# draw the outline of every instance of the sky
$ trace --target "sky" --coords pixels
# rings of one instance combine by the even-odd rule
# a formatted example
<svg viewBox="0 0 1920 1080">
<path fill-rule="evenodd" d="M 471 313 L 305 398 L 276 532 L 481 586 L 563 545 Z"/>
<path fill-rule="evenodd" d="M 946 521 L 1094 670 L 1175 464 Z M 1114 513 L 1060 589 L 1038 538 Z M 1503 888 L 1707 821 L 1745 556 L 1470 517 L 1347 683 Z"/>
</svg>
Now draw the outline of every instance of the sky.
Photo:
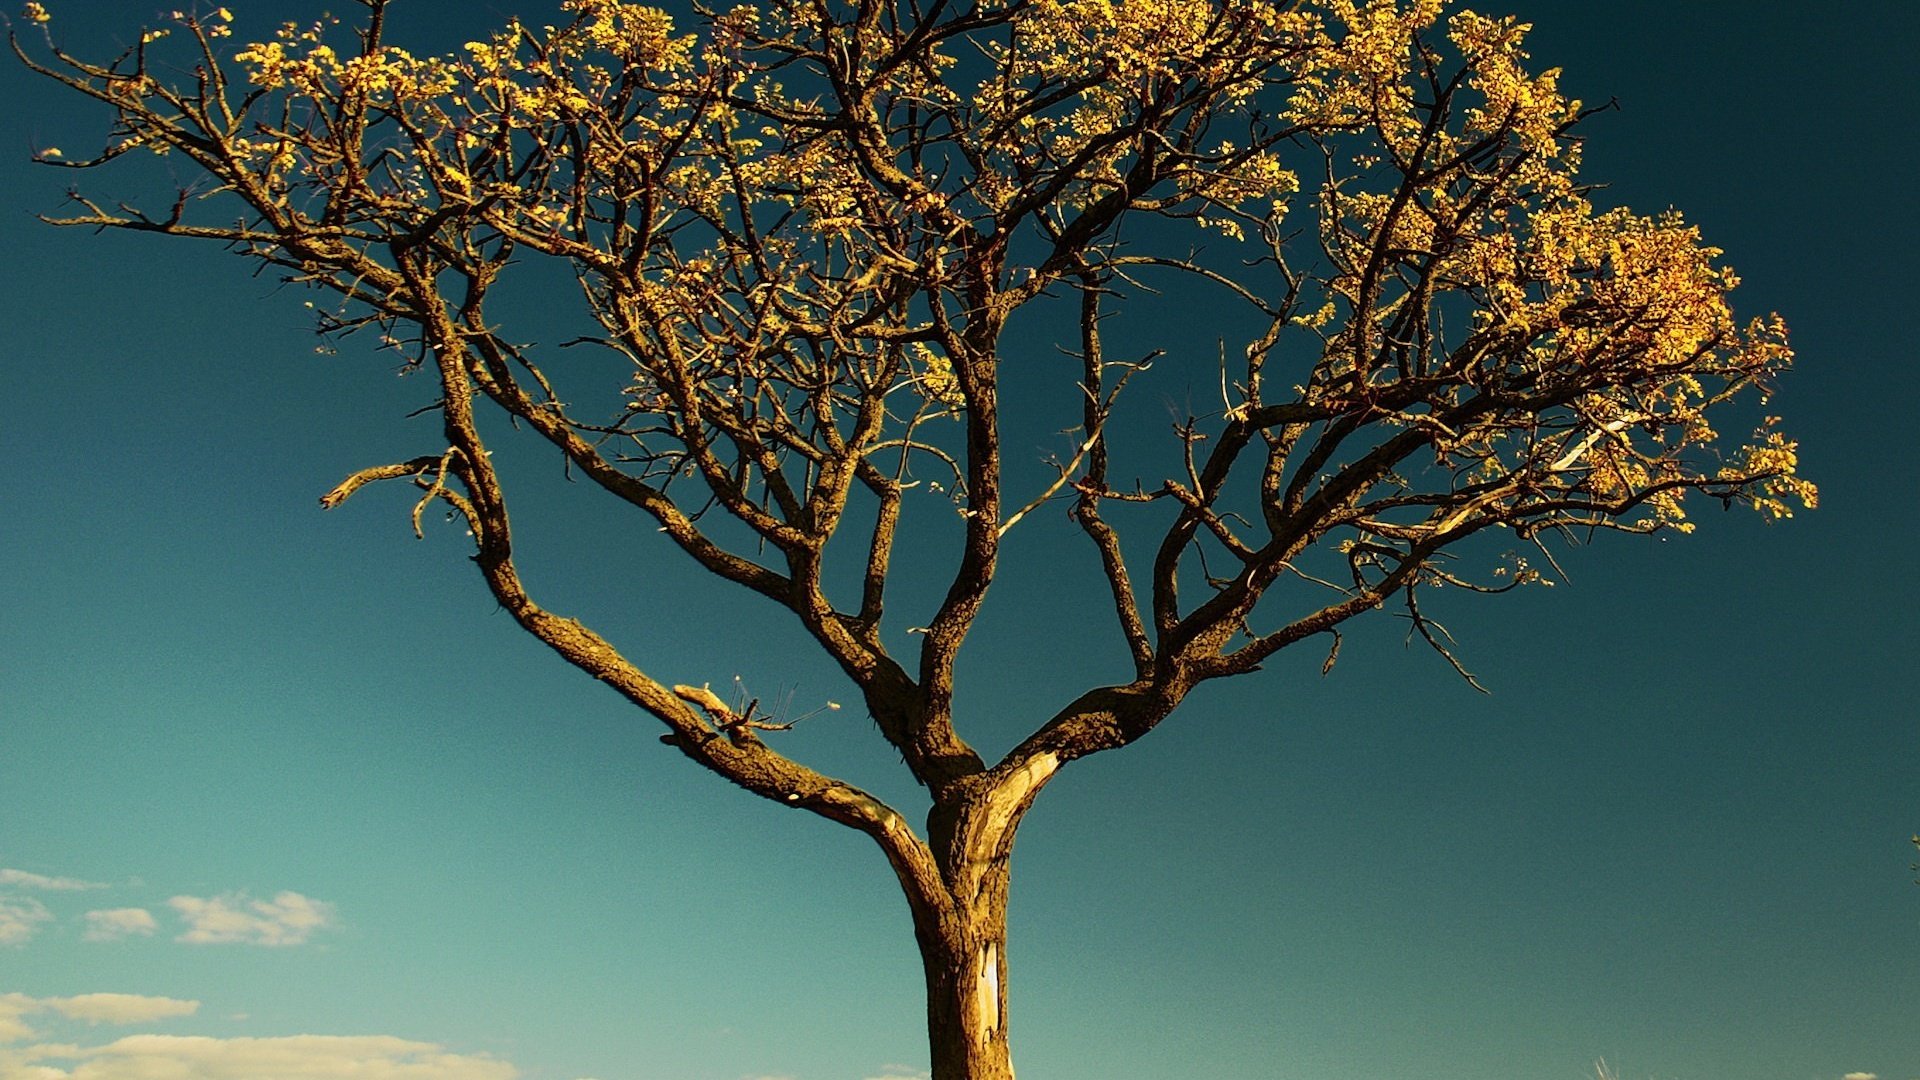
<svg viewBox="0 0 1920 1080">
<path fill-rule="evenodd" d="M 1604 540 L 1568 554 L 1563 584 L 1449 609 L 1448 623 L 1490 695 L 1475 693 L 1388 619 L 1352 635 L 1327 677 L 1315 655 L 1283 655 L 1257 677 L 1206 687 L 1140 745 L 1073 764 L 1050 786 L 1020 832 L 1010 913 L 1011 1019 L 1017 1068 L 1033 1080 L 1576 1080 L 1603 1058 L 1622 1080 L 1920 1079 L 1920 899 L 1908 837 L 1920 828 L 1920 733 L 1913 704 L 1916 500 L 1912 282 L 1916 22 L 1907 0 L 1869 0 L 1830 11 L 1722 0 L 1506 0 L 1573 95 L 1621 106 L 1590 124 L 1584 172 L 1607 205 L 1682 209 L 1741 273 L 1740 310 L 1785 314 L 1801 359 L 1775 397 L 1824 505 L 1780 525 L 1710 511 L 1692 537 Z M 433 441 L 429 385 L 362 351 L 319 354 L 299 298 L 221 254 L 176 242 L 48 229 L 70 175 L 31 166 L 34 150 L 99 138 L 103 118 L 11 64 L 0 64 L 0 378 L 0 582 L 0 1080 L 911 1080 L 926 1073 L 920 977 L 906 909 L 879 854 L 849 830 L 742 795 L 659 744 L 654 725 L 520 633 L 486 595 L 453 528 L 412 539 L 403 496 L 367 494 L 326 515 L 315 500 L 348 473 Z M 511 461 L 527 576 L 548 606 L 598 625 L 652 673 L 810 708 L 851 695 L 779 614 L 709 583 L 537 453 Z M 1062 514 L 1037 514 L 1017 532 L 962 668 L 962 729 L 995 752 L 1115 665 L 1118 642 L 1037 596 L 1087 585 L 1091 560 Z M 910 807 L 912 786 L 855 708 L 794 731 L 795 753 Z M 393 38 L 453 45 L 512 13 L 540 22 L 546 7 L 401 0 Z M 54 24 L 96 42 L 156 18 L 143 2 L 66 0 Z M 320 9 L 301 0 L 235 3 L 239 38 Z M 137 195 L 140 182 L 103 177 L 97 192 Z M 1189 390 L 1174 364 L 1154 394 Z"/>
</svg>

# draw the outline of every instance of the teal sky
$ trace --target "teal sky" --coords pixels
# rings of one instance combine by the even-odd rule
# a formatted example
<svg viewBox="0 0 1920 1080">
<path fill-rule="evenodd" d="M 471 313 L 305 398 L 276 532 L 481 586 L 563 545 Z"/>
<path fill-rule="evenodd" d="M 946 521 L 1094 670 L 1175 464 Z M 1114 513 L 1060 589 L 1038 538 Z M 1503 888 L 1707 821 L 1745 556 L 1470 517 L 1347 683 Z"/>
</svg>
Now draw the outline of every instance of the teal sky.
<svg viewBox="0 0 1920 1080">
<path fill-rule="evenodd" d="M 1603 1056 L 1628 1080 L 1920 1080 L 1920 900 L 1908 836 L 1920 828 L 1920 738 L 1910 674 L 1920 656 L 1913 341 L 1916 14 L 1910 0 L 1871 0 L 1829 10 L 1720 0 L 1507 0 L 1573 95 L 1622 106 L 1590 123 L 1585 176 L 1609 184 L 1599 202 L 1684 211 L 1742 274 L 1741 310 L 1787 316 L 1801 360 L 1775 399 L 1825 505 L 1780 526 L 1706 509 L 1693 537 L 1603 540 L 1563 558 L 1572 581 L 1446 612 L 1489 696 L 1473 693 L 1390 619 L 1351 635 L 1328 678 L 1315 655 L 1285 655 L 1256 677 L 1206 688 L 1141 745 L 1066 769 L 1025 823 L 1015 863 L 1010 951 L 1014 1058 L 1029 1080 L 1578 1080 Z M 0 64 L 0 367 L 8 406 L 0 430 L 0 1080 L 867 1080 L 925 1075 L 921 983 L 906 909 L 879 854 L 854 833 L 743 795 L 657 743 L 655 726 L 524 636 L 486 595 L 454 528 L 412 539 L 401 494 L 369 492 L 324 515 L 315 500 L 353 469 L 421 452 L 432 387 L 355 348 L 318 356 L 301 301 L 229 257 L 180 242 L 56 231 L 36 223 L 75 176 L 30 165 L 35 148 L 88 149 L 105 119 L 11 64 Z M 547 606 L 597 625 L 658 677 L 792 699 L 796 712 L 851 695 L 779 614 L 710 583 L 538 453 L 509 462 L 528 579 Z M 1093 583 L 1090 548 L 1058 513 L 1022 524 L 962 670 L 962 729 L 993 753 L 1125 658 L 1101 608 L 1089 633 L 1065 601 Z M 792 733 L 793 753 L 909 807 L 919 805 L 899 762 L 852 707 Z M 447 48 L 514 14 L 550 20 L 546 2 L 401 0 L 394 39 Z M 158 12 L 129 0 L 50 3 L 71 40 L 122 38 Z M 238 40 L 321 9 L 295 0 L 235 3 Z M 1164 364 L 1148 392 L 1178 401 L 1213 378 L 1211 339 L 1195 370 Z M 89 181 L 107 196 L 156 193 L 129 174 Z"/>
</svg>

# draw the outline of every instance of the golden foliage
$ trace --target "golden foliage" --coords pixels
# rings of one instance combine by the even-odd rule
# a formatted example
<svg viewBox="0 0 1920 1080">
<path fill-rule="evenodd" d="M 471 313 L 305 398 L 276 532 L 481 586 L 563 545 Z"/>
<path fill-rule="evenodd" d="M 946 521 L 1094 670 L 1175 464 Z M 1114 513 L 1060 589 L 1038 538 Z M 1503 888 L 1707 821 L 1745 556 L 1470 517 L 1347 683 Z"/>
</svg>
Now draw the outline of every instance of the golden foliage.
<svg viewBox="0 0 1920 1080">
<path fill-rule="evenodd" d="M 421 353 L 465 356 L 478 390 L 517 416 L 565 415 L 544 374 L 472 314 L 509 260 L 539 253 L 571 267 L 605 343 L 633 365 L 622 420 L 553 419 L 556 442 L 590 430 L 622 442 L 641 479 L 701 475 L 727 509 L 778 546 L 821 545 L 854 476 L 890 500 L 918 455 L 943 455 L 979 498 L 999 484 L 991 436 L 1006 322 L 1016 310 L 1073 289 L 1095 290 L 1081 351 L 1099 357 L 1099 298 L 1151 268 L 1199 275 L 1243 298 L 1268 328 L 1248 335 L 1245 367 L 1222 379 L 1222 411 L 1183 428 L 1189 467 L 1136 501 L 1179 500 L 1174 562 L 1202 536 L 1246 565 L 1202 640 L 1221 648 L 1276 573 L 1308 547 L 1343 536 L 1356 601 L 1451 580 L 1432 558 L 1443 545 L 1491 527 L 1528 539 L 1566 526 L 1684 530 L 1689 491 L 1746 503 L 1774 518 L 1816 501 L 1791 441 L 1765 423 L 1752 445 L 1721 455 L 1710 417 L 1766 385 L 1792 358 L 1778 317 L 1738 323 L 1727 300 L 1738 279 L 1681 216 L 1596 207 L 1578 176 L 1583 108 L 1525 53 L 1526 24 L 1426 0 L 992 0 L 957 8 L 777 0 L 702 13 L 686 31 L 660 8 L 612 0 L 565 0 L 563 26 L 509 25 L 451 55 L 417 56 L 367 30 L 349 43 L 332 20 L 293 24 L 232 50 L 230 12 L 176 17 L 203 55 L 204 82 L 177 90 L 154 78 L 158 29 L 130 59 L 94 66 L 58 53 L 40 69 L 115 108 L 121 126 L 103 161 L 132 148 L 186 154 L 251 216 L 238 227 L 88 209 L 70 221 L 218 238 L 341 297 L 389 339 L 411 324 Z M 1092 360 L 1077 393 L 1092 404 L 1069 490 L 1087 506 L 1121 498 L 1102 475 L 1116 367 Z M 1217 508 L 1246 446 L 1264 479 L 1252 533 Z M 984 419 L 964 447 L 937 448 L 914 433 L 926 406 Z M 1203 257 L 1158 220 L 1199 224 L 1225 252 Z M 1316 216 L 1304 259 L 1282 224 L 1300 202 Z M 797 459 L 816 487 L 794 487 L 784 470 Z M 517 363 L 542 391 L 525 392 L 508 378 Z M 901 458 L 890 471 L 868 470 L 882 449 Z M 1171 593 L 1177 573 L 1158 567 L 1156 588 Z"/>
</svg>

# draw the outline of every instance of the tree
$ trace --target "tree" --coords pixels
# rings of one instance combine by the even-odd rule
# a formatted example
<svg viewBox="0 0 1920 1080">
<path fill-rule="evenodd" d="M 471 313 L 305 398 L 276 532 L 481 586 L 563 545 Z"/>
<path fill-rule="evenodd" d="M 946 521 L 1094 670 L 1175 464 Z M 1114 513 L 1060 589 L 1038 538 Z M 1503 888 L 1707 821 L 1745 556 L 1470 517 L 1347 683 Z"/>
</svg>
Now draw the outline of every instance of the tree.
<svg viewBox="0 0 1920 1080">
<path fill-rule="evenodd" d="M 1795 445 L 1750 408 L 1791 358 L 1779 318 L 1736 324 L 1726 298 L 1737 279 L 1679 216 L 1596 209 L 1577 177 L 1585 109 L 1525 66 L 1524 25 L 1422 0 L 860 0 L 779 0 L 695 14 L 688 34 L 663 10 L 608 0 L 564 0 L 565 26 L 509 25 L 453 57 L 416 55 L 385 40 L 386 0 L 368 0 L 350 39 L 327 19 L 230 50 L 232 14 L 187 12 L 104 63 L 13 38 L 25 64 L 114 110 L 114 134 L 95 158 L 39 154 L 49 166 L 92 170 L 140 149 L 187 160 L 198 177 L 159 212 L 72 195 L 79 209 L 53 223 L 207 239 L 326 297 L 318 328 L 334 339 L 364 332 L 437 380 L 443 442 L 352 473 L 320 501 L 331 508 L 379 480 L 411 484 L 415 531 L 436 503 L 467 526 L 485 585 L 523 629 L 663 723 L 663 741 L 741 789 L 862 831 L 888 859 L 908 902 L 924 964 L 935 1080 L 1010 1078 L 1005 915 L 1011 847 L 1022 817 L 1062 766 L 1141 739 L 1203 681 L 1250 673 L 1283 648 L 1325 638 L 1331 668 L 1345 621 L 1393 603 L 1440 656 L 1471 681 L 1422 605 L 1435 589 L 1495 593 L 1550 579 L 1518 552 L 1600 532 L 1686 531 L 1688 494 L 1784 517 L 1816 494 L 1795 472 Z M 932 804 L 924 823 L 800 762 L 789 718 L 656 677 L 588 626 L 541 606 L 522 585 L 488 414 L 522 425 L 701 568 L 789 611 L 839 670 Z M 988 595 L 1003 537 L 1029 514 L 1063 504 L 1104 576 L 1125 681 L 1074 690 L 1001 760 L 986 762 L 954 726 L 955 660 Z M 575 343 L 619 356 L 629 374 L 609 393 L 512 338 L 488 313 L 502 283 L 543 264 L 574 275 L 590 327 Z M 903 522 L 933 507 L 959 548 L 911 656 L 889 648 L 888 585 L 927 566 L 895 557 Z M 1076 405 L 1080 424 L 1049 483 L 1009 490 L 1002 396 L 1053 394 Z M 1147 283 L 1223 290 L 1245 313 L 1194 341 L 1109 332 Z M 1220 405 L 1159 438 L 1126 421 L 1121 393 L 1159 361 L 1218 377 Z M 1061 325 L 1076 374 L 1059 382 L 1003 367 L 1009 342 Z M 1709 423 L 1744 415 L 1757 434 L 1729 450 Z"/>
</svg>

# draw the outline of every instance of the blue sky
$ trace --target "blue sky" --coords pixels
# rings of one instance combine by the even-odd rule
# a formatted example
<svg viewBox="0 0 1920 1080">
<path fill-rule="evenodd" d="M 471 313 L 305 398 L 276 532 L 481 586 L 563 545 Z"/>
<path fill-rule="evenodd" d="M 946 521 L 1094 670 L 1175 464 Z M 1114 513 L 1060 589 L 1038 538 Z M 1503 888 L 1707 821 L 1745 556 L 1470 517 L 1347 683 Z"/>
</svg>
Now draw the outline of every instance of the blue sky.
<svg viewBox="0 0 1920 1080">
<path fill-rule="evenodd" d="M 1048 1080 L 1573 1080 L 1603 1056 L 1631 1080 L 1920 1079 L 1920 898 L 1907 837 L 1920 827 L 1920 732 L 1913 704 L 1916 500 L 1911 255 L 1917 248 L 1910 4 L 1876 0 L 1821 17 L 1745 3 L 1529 0 L 1536 63 L 1563 67 L 1572 94 L 1622 106 L 1591 123 L 1585 175 L 1609 183 L 1599 201 L 1685 211 L 1743 274 L 1742 309 L 1786 314 L 1801 360 L 1777 397 L 1825 505 L 1780 527 L 1710 511 L 1691 538 L 1601 541 L 1564 559 L 1572 580 L 1446 613 L 1489 697 L 1474 693 L 1388 621 L 1351 636 L 1328 678 L 1315 655 L 1284 656 L 1258 677 L 1206 688 L 1140 746 L 1074 764 L 1049 789 L 1021 831 L 1010 916 L 1013 1043 L 1021 1075 Z M 411 538 L 401 495 L 365 495 L 326 515 L 315 500 L 347 473 L 431 438 L 430 387 L 354 350 L 318 356 L 300 302 L 216 251 L 41 227 L 71 176 L 29 166 L 35 147 L 85 145 L 104 122 L 11 65 L 0 65 L 0 349 L 9 406 L 0 428 L 0 1030 L 0 1080 L 130 1080 L 163 1074 L 215 1080 L 724 1080 L 913 1078 L 925 1070 L 918 965 L 905 908 L 878 853 L 851 832 L 743 796 L 659 745 L 650 723 L 524 637 L 485 595 L 453 529 Z M 640 528 L 530 454 L 513 462 L 526 573 L 548 606 L 596 624 L 659 676 L 813 705 L 851 696 L 782 619 L 678 565 Z M 990 752 L 1115 665 L 1117 644 L 1034 595 L 1086 587 L 1092 560 L 1060 515 L 1039 514 L 1013 534 L 1002 578 L 962 669 L 962 724 Z M 803 725 L 795 753 L 910 806 L 914 791 L 851 708 Z M 395 37 L 451 44 L 524 7 L 402 0 Z M 155 17 L 146 3 L 72 0 L 52 7 L 72 34 L 96 39 Z M 264 0 L 236 7 L 240 38 L 318 7 Z M 1154 394 L 1189 392 L 1172 363 Z"/>
</svg>

